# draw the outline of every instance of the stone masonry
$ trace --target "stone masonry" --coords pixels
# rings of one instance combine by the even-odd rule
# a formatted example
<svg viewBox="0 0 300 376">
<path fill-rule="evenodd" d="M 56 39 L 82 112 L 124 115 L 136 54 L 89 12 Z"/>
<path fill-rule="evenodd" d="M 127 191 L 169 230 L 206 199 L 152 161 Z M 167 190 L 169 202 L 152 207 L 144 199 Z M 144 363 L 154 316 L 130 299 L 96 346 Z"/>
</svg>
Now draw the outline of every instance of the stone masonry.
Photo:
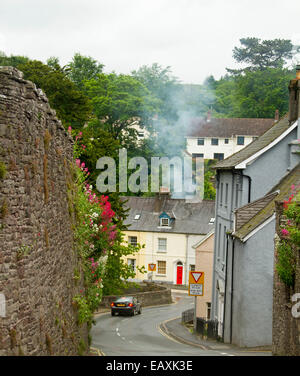
<svg viewBox="0 0 300 376">
<path fill-rule="evenodd" d="M 0 355 L 71 355 L 84 354 L 87 348 L 88 332 L 86 326 L 78 327 L 76 307 L 72 304 L 73 298 L 83 286 L 82 275 L 80 280 L 73 278 L 76 270 L 78 275 L 78 259 L 73 249 L 73 216 L 68 193 L 68 181 L 71 175 L 70 165 L 73 159 L 73 150 L 72 139 L 56 116 L 55 111 L 51 109 L 45 96 L 33 83 L 23 80 L 21 72 L 11 67 L 0 67 Z"/>
</svg>

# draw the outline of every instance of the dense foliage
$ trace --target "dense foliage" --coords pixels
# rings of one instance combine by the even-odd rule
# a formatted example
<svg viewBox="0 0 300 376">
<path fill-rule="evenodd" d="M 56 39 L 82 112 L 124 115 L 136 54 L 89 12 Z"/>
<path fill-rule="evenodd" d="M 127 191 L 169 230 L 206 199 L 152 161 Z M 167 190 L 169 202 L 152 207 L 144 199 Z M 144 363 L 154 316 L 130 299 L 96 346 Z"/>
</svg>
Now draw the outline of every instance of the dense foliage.
<svg viewBox="0 0 300 376">
<path fill-rule="evenodd" d="M 300 248 L 300 206 L 299 201 L 300 197 L 299 186 L 295 187 L 294 184 L 291 188 L 292 192 L 288 200 L 284 202 L 284 209 L 283 213 L 286 223 L 281 226 L 280 240 L 278 246 L 278 261 L 276 267 L 279 276 L 282 282 L 284 282 L 288 287 L 294 287 L 296 267 L 296 252 L 299 252 Z"/>
</svg>

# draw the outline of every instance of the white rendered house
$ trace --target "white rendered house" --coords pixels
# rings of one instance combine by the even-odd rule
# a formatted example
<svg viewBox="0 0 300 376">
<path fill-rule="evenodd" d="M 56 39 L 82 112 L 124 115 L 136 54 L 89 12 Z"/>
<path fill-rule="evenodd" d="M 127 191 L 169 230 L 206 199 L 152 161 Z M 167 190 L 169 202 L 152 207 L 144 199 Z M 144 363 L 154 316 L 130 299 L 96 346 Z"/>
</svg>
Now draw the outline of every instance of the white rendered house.
<svg viewBox="0 0 300 376">
<path fill-rule="evenodd" d="M 189 128 L 186 137 L 186 151 L 194 157 L 200 157 L 206 159 L 213 159 L 222 160 L 241 150 L 261 135 L 270 128 L 272 127 L 275 121 L 274 119 L 259 119 L 237 118 L 211 118 L 209 116 L 205 119 L 194 119 Z"/>
</svg>

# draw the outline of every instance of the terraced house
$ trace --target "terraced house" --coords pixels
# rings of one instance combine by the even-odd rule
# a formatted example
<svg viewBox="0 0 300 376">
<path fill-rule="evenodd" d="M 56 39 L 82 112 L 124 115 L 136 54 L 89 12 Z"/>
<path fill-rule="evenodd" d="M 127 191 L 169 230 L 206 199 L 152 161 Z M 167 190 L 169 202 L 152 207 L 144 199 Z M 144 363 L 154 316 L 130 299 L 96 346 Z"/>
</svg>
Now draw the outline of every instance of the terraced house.
<svg viewBox="0 0 300 376">
<path fill-rule="evenodd" d="M 235 118 L 211 118 L 209 113 L 205 119 L 193 119 L 189 127 L 186 137 L 186 151 L 194 157 L 201 157 L 205 159 L 213 159 L 222 160 L 241 150 L 261 135 L 274 124 L 274 119 Z M 276 112 L 275 119 L 276 120 L 278 116 L 278 112 Z"/>
<path fill-rule="evenodd" d="M 127 201 L 126 206 L 129 210 L 129 214 L 124 223 L 128 225 L 128 229 L 125 233 L 127 241 L 133 245 L 138 243 L 145 246 L 138 254 L 127 256 L 126 261 L 134 268 L 144 266 L 148 273 L 144 274 L 137 271 L 136 280 L 142 280 L 149 279 L 170 284 L 174 284 L 183 285 L 188 283 L 188 272 L 195 269 L 195 250 L 192 246 L 198 242 L 213 228 L 215 207 L 214 201 L 205 200 L 199 203 L 189 203 L 182 199 L 171 199 L 168 193 L 163 194 L 161 193 L 154 197 L 126 197 Z M 148 270 L 148 264 L 155 264 L 156 270 L 152 272 Z"/>
<path fill-rule="evenodd" d="M 297 72 L 297 79 L 291 81 L 289 86 L 290 96 L 289 114 L 278 121 L 257 139 L 240 151 L 226 159 L 217 163 L 216 168 L 217 190 L 216 201 L 214 258 L 212 305 L 212 318 L 219 320 L 219 335 L 223 337 L 225 342 L 243 346 L 251 346 L 272 345 L 272 303 L 274 256 L 274 243 L 275 227 L 274 202 L 285 198 L 288 194 L 290 185 L 299 181 L 300 143 L 300 125 L 299 121 L 300 111 L 299 93 L 300 81 L 300 66 Z"/>
</svg>

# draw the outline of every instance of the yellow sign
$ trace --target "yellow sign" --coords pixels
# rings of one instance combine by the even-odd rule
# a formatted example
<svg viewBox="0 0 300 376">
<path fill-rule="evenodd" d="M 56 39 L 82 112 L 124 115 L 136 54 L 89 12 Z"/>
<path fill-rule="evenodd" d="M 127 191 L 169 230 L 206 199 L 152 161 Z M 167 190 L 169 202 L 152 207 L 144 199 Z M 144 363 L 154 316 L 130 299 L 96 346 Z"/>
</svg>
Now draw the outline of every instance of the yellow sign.
<svg viewBox="0 0 300 376">
<path fill-rule="evenodd" d="M 190 271 L 189 274 L 189 295 L 192 296 L 203 296 L 204 294 L 204 272 L 196 271 Z"/>
<path fill-rule="evenodd" d="M 156 264 L 152 263 L 148 264 L 148 271 L 156 271 Z"/>
</svg>

